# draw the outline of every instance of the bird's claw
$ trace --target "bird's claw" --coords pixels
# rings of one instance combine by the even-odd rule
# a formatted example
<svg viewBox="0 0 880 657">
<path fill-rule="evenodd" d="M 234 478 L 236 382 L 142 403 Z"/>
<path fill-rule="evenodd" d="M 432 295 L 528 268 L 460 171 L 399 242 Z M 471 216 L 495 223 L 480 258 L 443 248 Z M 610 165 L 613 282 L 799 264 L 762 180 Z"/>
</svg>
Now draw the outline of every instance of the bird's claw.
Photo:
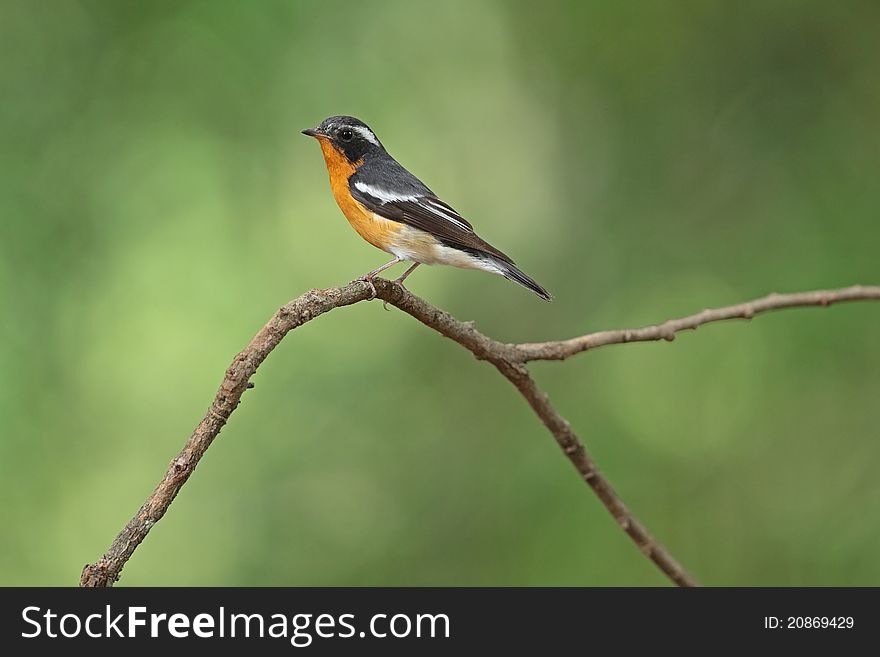
<svg viewBox="0 0 880 657">
<path fill-rule="evenodd" d="M 373 282 L 372 277 L 366 277 L 366 276 L 359 279 L 361 281 L 367 284 L 371 291 L 372 295 L 371 300 L 376 298 L 378 296 L 377 291 Z"/>
</svg>

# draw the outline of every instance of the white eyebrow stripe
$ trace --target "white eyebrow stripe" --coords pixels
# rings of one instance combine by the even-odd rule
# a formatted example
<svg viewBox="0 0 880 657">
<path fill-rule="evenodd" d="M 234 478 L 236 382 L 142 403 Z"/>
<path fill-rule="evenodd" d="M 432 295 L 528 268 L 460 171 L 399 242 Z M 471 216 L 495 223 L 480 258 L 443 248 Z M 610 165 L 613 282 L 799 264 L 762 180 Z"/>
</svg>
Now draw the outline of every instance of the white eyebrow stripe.
<svg viewBox="0 0 880 657">
<path fill-rule="evenodd" d="M 429 198 L 420 200 L 421 205 L 431 212 L 447 220 L 465 230 L 469 231 L 473 230 L 469 226 L 457 218 L 448 213 L 447 209 L 432 199 Z M 430 206 L 426 206 L 425 202 L 430 203 Z"/>
<path fill-rule="evenodd" d="M 361 126 L 351 126 L 351 129 L 361 135 L 365 139 L 371 143 L 378 146 L 379 143 L 372 131 L 365 127 Z"/>
<path fill-rule="evenodd" d="M 413 201 L 420 197 L 416 195 L 408 195 L 395 193 L 376 187 L 367 184 L 361 181 L 357 181 L 353 184 L 356 189 L 377 199 L 383 204 L 398 201 Z"/>
</svg>

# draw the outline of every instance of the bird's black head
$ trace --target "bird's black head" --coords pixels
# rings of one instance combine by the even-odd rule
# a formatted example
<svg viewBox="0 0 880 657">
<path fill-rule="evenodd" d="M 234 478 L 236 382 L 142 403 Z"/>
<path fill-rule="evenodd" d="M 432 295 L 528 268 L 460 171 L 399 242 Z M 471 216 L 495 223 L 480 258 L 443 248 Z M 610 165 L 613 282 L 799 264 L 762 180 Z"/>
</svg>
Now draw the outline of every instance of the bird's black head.
<svg viewBox="0 0 880 657">
<path fill-rule="evenodd" d="M 374 153 L 384 152 L 384 148 L 370 128 L 364 123 L 358 119 L 350 116 L 334 116 L 326 119 L 316 128 L 303 130 L 302 133 L 316 138 L 323 143 L 327 142 L 331 144 L 347 158 L 350 163 L 358 162 L 368 155 Z"/>
</svg>

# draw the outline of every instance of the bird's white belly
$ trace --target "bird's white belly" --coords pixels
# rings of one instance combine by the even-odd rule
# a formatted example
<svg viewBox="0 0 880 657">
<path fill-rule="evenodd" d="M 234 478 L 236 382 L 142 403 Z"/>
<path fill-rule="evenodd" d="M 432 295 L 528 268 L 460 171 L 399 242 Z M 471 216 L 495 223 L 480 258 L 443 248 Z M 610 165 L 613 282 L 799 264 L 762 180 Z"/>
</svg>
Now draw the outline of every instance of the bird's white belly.
<svg viewBox="0 0 880 657">
<path fill-rule="evenodd" d="M 461 268 L 485 270 L 498 273 L 498 268 L 488 261 L 470 254 L 466 252 L 443 244 L 431 234 L 416 228 L 407 226 L 395 234 L 393 239 L 387 250 L 401 259 L 428 265 L 439 264 L 448 265 Z"/>
</svg>

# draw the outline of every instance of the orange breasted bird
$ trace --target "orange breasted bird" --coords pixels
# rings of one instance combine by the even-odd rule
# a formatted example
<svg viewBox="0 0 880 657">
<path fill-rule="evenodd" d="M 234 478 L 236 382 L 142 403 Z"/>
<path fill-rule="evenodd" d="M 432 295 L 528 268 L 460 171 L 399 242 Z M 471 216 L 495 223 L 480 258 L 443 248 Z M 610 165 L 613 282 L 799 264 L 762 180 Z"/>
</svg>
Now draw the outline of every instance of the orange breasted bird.
<svg viewBox="0 0 880 657">
<path fill-rule="evenodd" d="M 400 284 L 421 264 L 443 264 L 495 273 L 526 287 L 545 300 L 551 300 L 550 293 L 515 266 L 511 258 L 482 239 L 474 231 L 472 225 L 390 155 L 370 128 L 360 120 L 349 116 L 334 116 L 324 120 L 317 128 L 302 130 L 303 134 L 316 138 L 320 144 L 329 174 L 331 189 L 340 208 L 351 225 L 367 242 L 393 255 L 394 259 L 361 278 L 372 286 L 372 279 L 382 271 L 405 260 L 414 263 L 395 281 Z"/>
</svg>

